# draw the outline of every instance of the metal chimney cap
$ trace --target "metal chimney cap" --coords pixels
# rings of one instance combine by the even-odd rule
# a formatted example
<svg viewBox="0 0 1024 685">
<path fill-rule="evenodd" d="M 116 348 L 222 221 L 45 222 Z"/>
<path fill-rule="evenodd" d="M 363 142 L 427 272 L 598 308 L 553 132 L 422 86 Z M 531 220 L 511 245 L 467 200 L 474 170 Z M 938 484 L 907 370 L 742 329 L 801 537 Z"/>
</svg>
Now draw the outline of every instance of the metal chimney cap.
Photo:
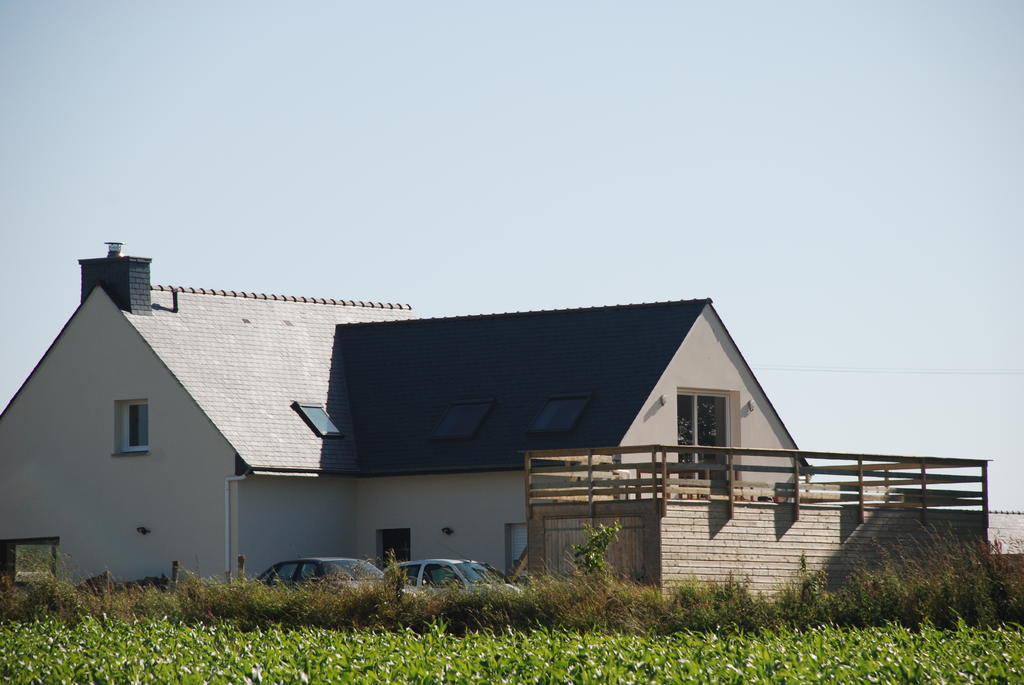
<svg viewBox="0 0 1024 685">
<path fill-rule="evenodd" d="M 124 243 L 120 242 L 106 242 L 108 250 L 107 258 L 117 258 L 121 257 L 122 248 Z"/>
</svg>

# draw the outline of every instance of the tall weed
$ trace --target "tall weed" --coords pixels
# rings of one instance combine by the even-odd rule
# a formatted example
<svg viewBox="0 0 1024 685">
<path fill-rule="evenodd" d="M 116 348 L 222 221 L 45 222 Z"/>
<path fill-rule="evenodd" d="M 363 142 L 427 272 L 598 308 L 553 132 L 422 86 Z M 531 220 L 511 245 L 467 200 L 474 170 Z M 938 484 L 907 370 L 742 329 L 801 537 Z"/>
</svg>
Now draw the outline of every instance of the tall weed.
<svg viewBox="0 0 1024 685">
<path fill-rule="evenodd" d="M 268 587 L 256 581 L 218 582 L 189 577 L 168 590 L 154 587 L 75 585 L 52 577 L 23 587 L 0 579 L 0 621 L 47 619 L 75 623 L 89 616 L 106 616 L 126 620 L 168 619 L 195 624 L 228 623 L 249 631 L 275 625 L 354 630 L 410 630 L 425 634 L 440 625 L 453 634 L 543 628 L 576 631 L 641 634 L 726 630 L 751 631 L 782 627 L 807 628 L 827 624 L 856 627 L 880 626 L 893 623 L 913 628 L 929 625 L 952 629 L 959 625 L 982 626 L 1024 622 L 1024 560 L 988 547 L 961 545 L 930 550 L 928 554 L 912 558 L 890 558 L 880 565 L 856 571 L 832 591 L 823 572 L 804 569 L 778 592 L 769 594 L 753 591 L 742 577 L 714 584 L 692 580 L 662 590 L 625 581 L 610 574 L 579 575 L 567 578 L 537 578 L 517 589 L 409 592 L 393 571 L 378 582 L 352 587 L 316 583 L 295 587 Z"/>
</svg>

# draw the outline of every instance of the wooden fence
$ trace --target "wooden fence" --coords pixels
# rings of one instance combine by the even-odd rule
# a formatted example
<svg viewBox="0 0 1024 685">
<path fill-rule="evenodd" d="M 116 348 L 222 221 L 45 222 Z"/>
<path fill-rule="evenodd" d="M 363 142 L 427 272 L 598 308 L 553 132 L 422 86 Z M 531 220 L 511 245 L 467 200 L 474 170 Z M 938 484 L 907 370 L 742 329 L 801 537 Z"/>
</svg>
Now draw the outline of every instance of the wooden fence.
<svg viewBox="0 0 1024 685">
<path fill-rule="evenodd" d="M 592 513 L 595 502 L 622 500 L 651 500 L 664 516 L 669 499 L 692 499 L 727 502 L 728 519 L 732 517 L 734 501 L 770 502 L 792 504 L 795 520 L 799 520 L 801 507 L 821 504 L 857 506 L 858 521 L 863 523 L 866 508 L 919 508 L 922 522 L 927 522 L 928 509 L 949 507 L 982 510 L 988 517 L 987 460 L 863 454 L 753 448 L 676 445 L 651 445 L 525 451 L 526 507 L 529 518 L 534 504 L 587 503 Z M 749 456 L 762 463 L 747 463 Z"/>
</svg>

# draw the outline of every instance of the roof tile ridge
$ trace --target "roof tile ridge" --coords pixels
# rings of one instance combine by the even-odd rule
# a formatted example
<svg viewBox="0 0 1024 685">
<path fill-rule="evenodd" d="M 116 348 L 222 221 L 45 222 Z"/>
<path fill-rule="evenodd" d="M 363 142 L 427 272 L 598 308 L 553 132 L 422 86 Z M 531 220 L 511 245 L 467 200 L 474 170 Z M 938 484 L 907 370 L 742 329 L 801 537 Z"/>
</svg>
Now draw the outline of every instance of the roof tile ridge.
<svg viewBox="0 0 1024 685">
<path fill-rule="evenodd" d="M 402 303 L 393 303 L 362 301 L 296 296 L 225 290 L 163 285 L 150 285 L 151 290 L 165 292 L 210 295 L 248 299 L 282 301 L 316 304 L 381 309 L 404 310 L 412 310 L 411 305 Z"/>
<path fill-rule="evenodd" d="M 694 304 L 701 303 L 708 305 L 713 303 L 712 298 L 695 298 L 689 299 L 619 304 L 517 311 L 432 317 L 420 317 L 413 319 L 402 319 L 344 324 L 348 326 L 364 326 L 421 323 L 433 321 L 449 321 L 491 318 L 507 318 L 558 313 L 625 309 Z"/>
</svg>

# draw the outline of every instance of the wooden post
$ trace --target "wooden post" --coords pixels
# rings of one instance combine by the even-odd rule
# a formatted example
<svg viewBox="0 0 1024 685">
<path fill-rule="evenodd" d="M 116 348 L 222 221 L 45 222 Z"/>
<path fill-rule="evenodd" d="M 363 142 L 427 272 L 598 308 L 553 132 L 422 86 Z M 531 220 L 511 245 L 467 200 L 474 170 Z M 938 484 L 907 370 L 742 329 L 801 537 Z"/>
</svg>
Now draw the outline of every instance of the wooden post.
<svg viewBox="0 0 1024 685">
<path fill-rule="evenodd" d="M 732 453 L 728 453 L 725 455 L 728 474 L 727 494 L 728 498 L 727 515 L 728 520 L 732 519 L 734 515 L 734 477 L 735 475 L 733 463 L 733 457 Z"/>
<path fill-rule="evenodd" d="M 793 468 L 794 480 L 794 486 L 793 509 L 794 521 L 799 521 L 800 517 L 800 481 L 799 458 L 796 454 L 791 455 Z"/>
<path fill-rule="evenodd" d="M 927 523 L 927 485 L 926 462 L 923 458 L 920 465 L 921 488 L 921 523 Z"/>
<path fill-rule="evenodd" d="M 240 581 L 245 579 L 245 566 L 246 558 L 245 554 L 238 554 L 237 559 L 237 577 Z"/>
<path fill-rule="evenodd" d="M 531 503 L 531 488 L 532 484 L 531 463 L 531 457 L 530 452 L 525 452 L 524 457 L 524 461 L 525 483 L 524 487 L 525 503 L 525 512 L 526 520 L 528 521 L 532 518 Z"/>
<path fill-rule="evenodd" d="M 663 517 L 667 515 L 667 507 L 668 495 L 667 491 L 668 479 L 667 454 L 667 450 L 662 450 L 661 454 L 662 462 L 662 472 L 661 476 L 662 482 L 662 497 L 661 516 Z"/>
<path fill-rule="evenodd" d="M 594 515 L 593 492 L 593 449 L 588 449 L 587 456 L 587 472 L 588 504 L 588 513 L 590 518 L 593 519 Z"/>
<path fill-rule="evenodd" d="M 180 564 L 178 560 L 173 560 L 171 568 L 171 581 L 174 586 L 176 586 L 179 580 L 180 568 Z"/>
<path fill-rule="evenodd" d="M 656 512 L 660 512 L 660 504 L 658 501 L 658 483 L 657 452 L 654 448 L 651 451 L 651 475 L 652 495 L 652 499 Z"/>
<path fill-rule="evenodd" d="M 524 549 L 515 563 L 509 578 L 510 581 L 515 581 L 526 567 L 528 562 L 528 545 Z"/>
<path fill-rule="evenodd" d="M 105 594 L 111 592 L 112 588 L 112 583 L 111 574 L 109 569 L 105 569 L 102 575 L 103 593 Z"/>
<path fill-rule="evenodd" d="M 983 521 L 985 530 L 984 533 L 986 541 L 988 539 L 989 519 L 989 500 L 988 489 L 987 466 L 987 462 L 983 462 L 981 465 L 981 476 Z"/>
<path fill-rule="evenodd" d="M 858 523 L 863 524 L 865 520 L 865 503 L 863 477 L 863 459 L 858 458 L 858 493 L 859 497 L 858 508 Z"/>
</svg>

